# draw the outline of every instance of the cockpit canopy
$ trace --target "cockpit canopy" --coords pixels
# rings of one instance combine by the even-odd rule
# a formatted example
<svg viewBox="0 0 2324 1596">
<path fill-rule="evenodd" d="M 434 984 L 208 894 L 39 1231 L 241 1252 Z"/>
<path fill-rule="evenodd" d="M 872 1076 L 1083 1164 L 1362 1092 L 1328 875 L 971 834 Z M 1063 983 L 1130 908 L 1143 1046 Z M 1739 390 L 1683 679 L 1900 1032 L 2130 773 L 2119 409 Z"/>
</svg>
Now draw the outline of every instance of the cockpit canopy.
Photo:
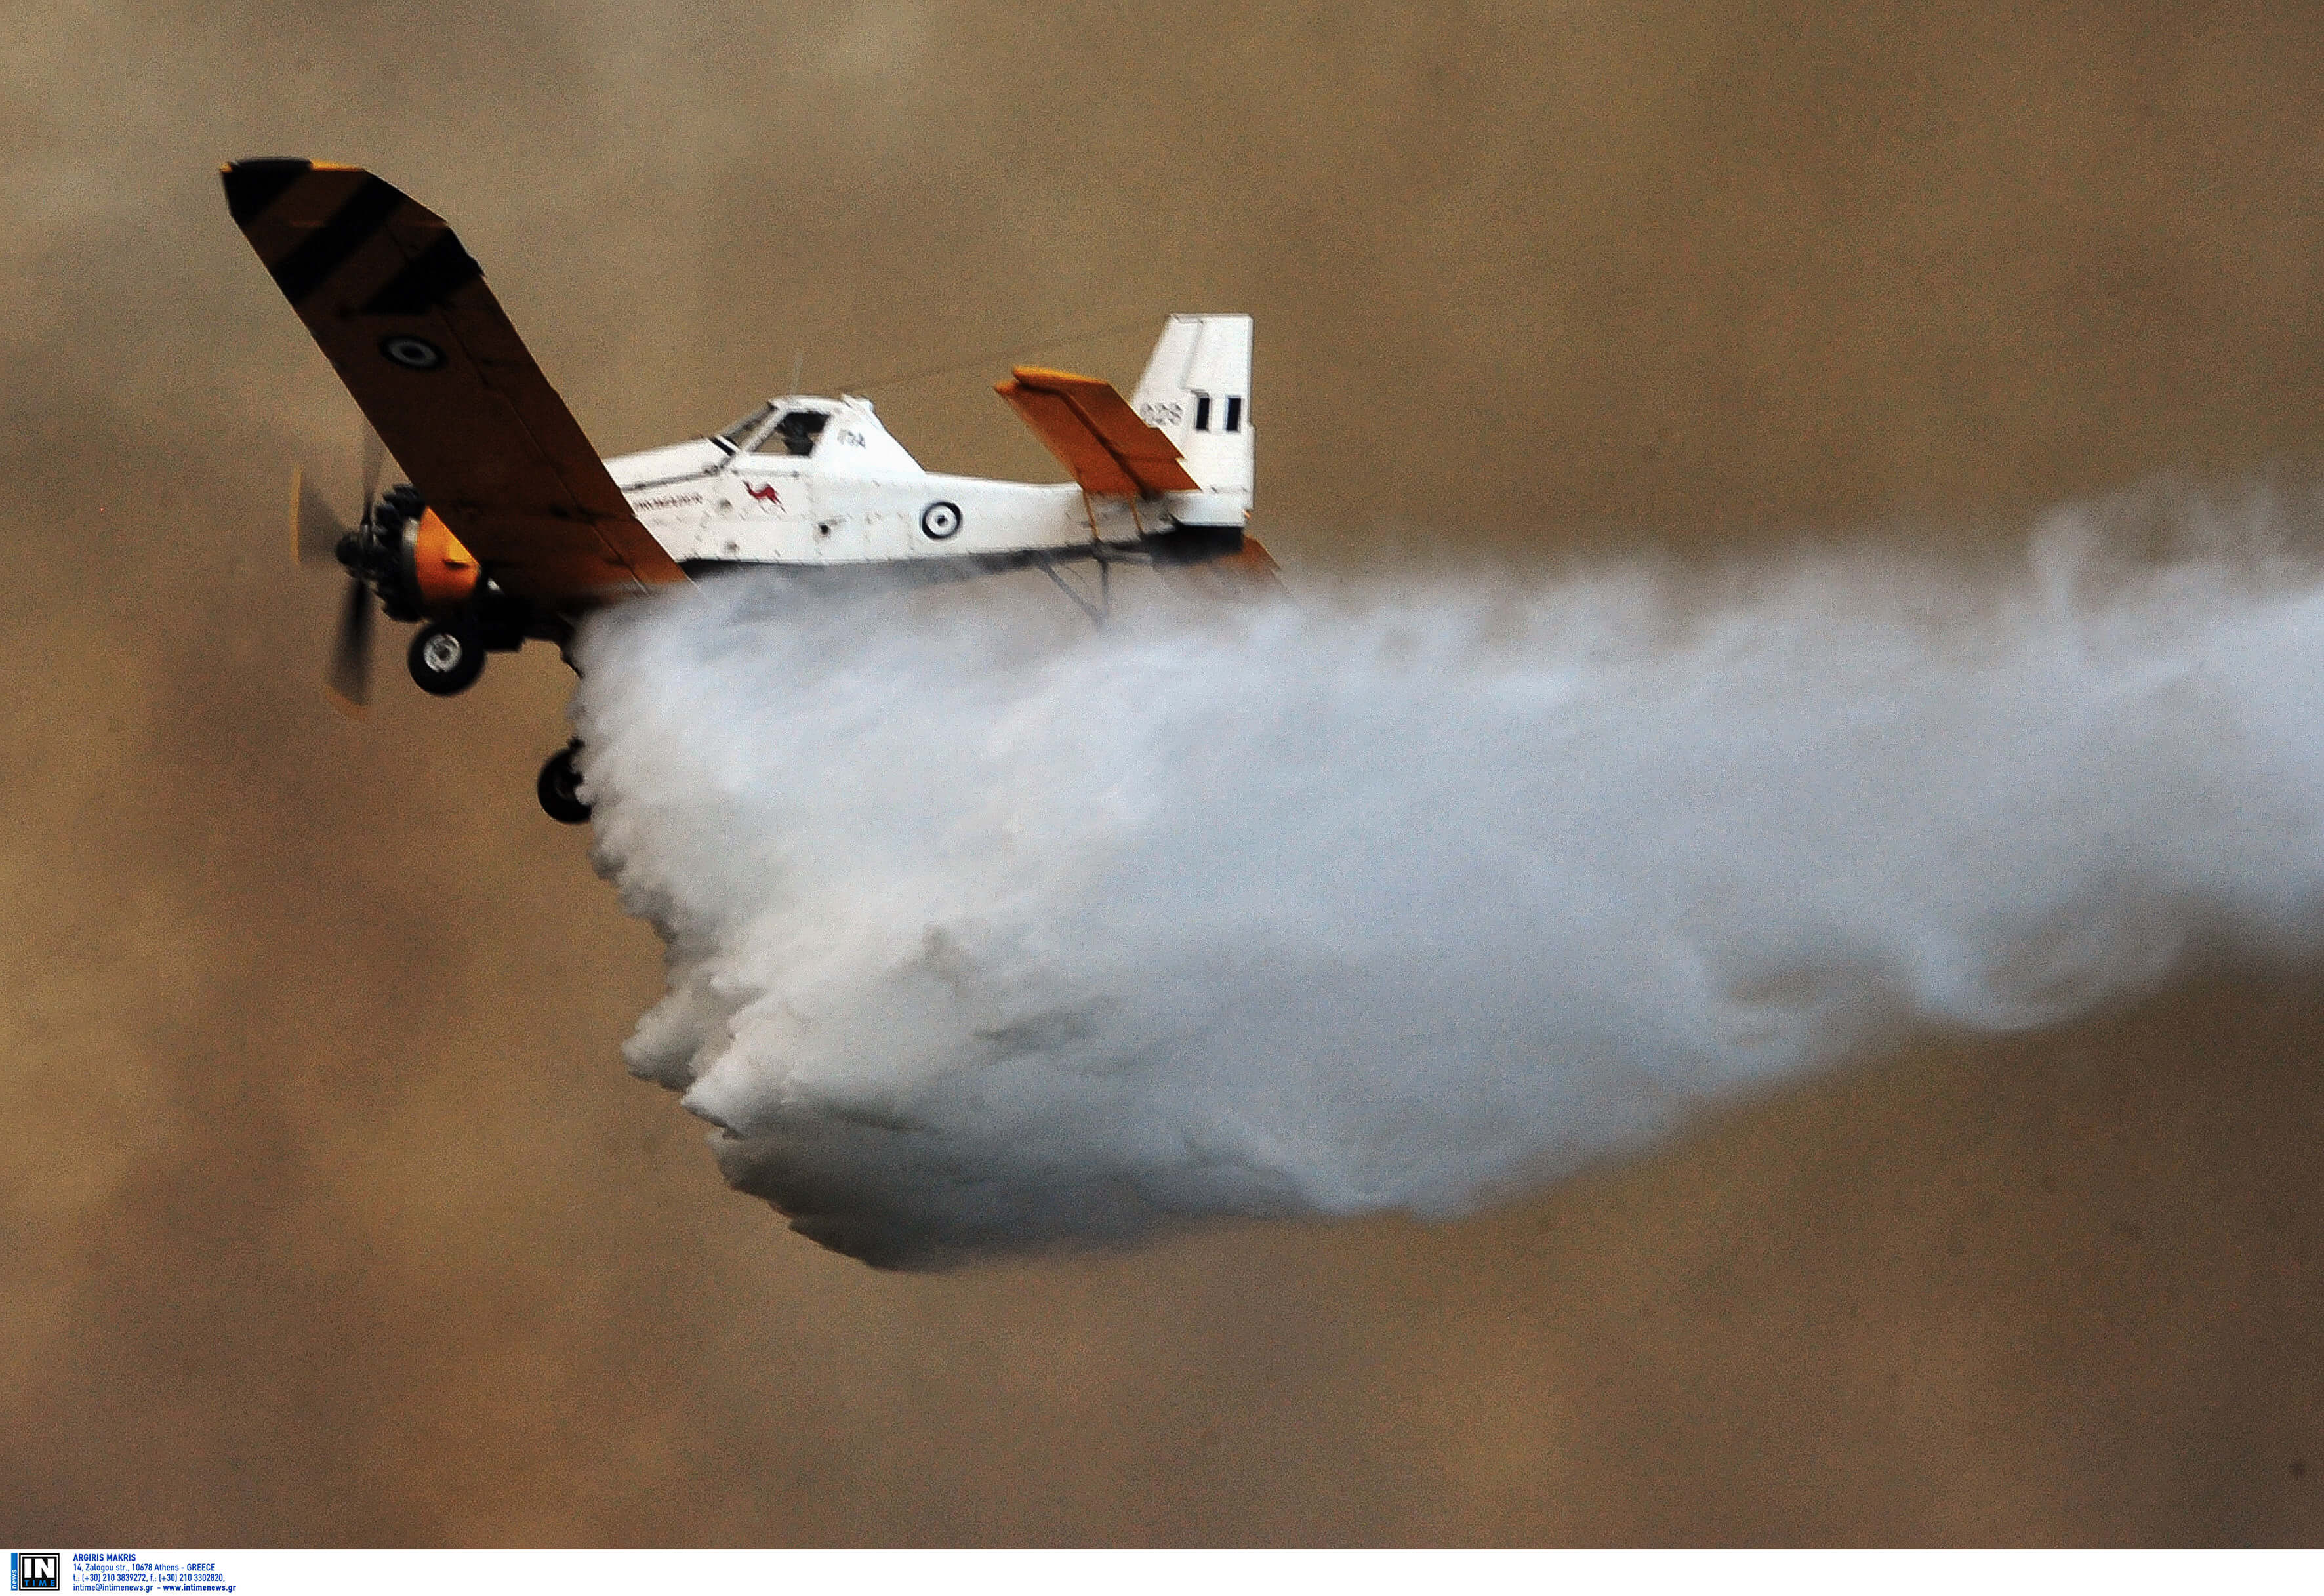
<svg viewBox="0 0 2324 1596">
<path fill-rule="evenodd" d="M 739 452 L 810 457 L 832 412 L 827 407 L 789 400 L 777 400 L 758 408 L 713 438 L 729 455 Z"/>
<path fill-rule="evenodd" d="M 682 465 L 673 454 L 667 468 L 670 474 L 713 473 L 733 469 L 761 469 L 780 475 L 809 470 L 819 475 L 874 476 L 922 474 L 919 466 L 881 426 L 869 400 L 858 395 L 826 396 L 788 394 L 770 399 L 719 432 L 677 447 L 690 452 Z M 649 467 L 640 460 L 641 480 L 659 480 L 665 467 L 659 462 Z M 715 447 L 715 456 L 704 448 L 705 443 Z"/>
</svg>

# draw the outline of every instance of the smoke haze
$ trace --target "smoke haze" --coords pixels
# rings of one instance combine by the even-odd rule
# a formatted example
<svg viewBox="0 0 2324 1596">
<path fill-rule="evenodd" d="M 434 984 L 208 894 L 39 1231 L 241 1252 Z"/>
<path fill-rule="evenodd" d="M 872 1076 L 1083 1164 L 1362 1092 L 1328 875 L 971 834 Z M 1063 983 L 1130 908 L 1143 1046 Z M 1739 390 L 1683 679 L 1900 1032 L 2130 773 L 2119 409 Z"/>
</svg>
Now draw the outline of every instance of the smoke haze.
<svg viewBox="0 0 2324 1596">
<path fill-rule="evenodd" d="M 374 715 L 345 722 L 318 691 L 335 593 L 289 568 L 280 517 L 294 464 L 354 496 L 354 411 L 223 210 L 217 163 L 258 153 L 362 161 L 451 220 L 595 444 L 612 453 L 720 425 L 788 378 L 817 390 L 1145 317 L 1139 331 L 1042 356 L 1126 383 L 1170 309 L 1248 309 L 1258 323 L 1261 536 L 1326 614 L 1342 571 L 1433 537 L 1462 564 L 1651 569 L 1685 615 L 1762 612 L 1714 582 L 1883 536 L 1961 595 L 2033 595 L 2024 529 L 2043 510 L 2158 479 L 2270 489 L 2300 549 L 2324 462 L 2324 20 L 2310 4 L 1831 7 L 1777 4 L 1068 8 L 848 0 L 825 7 L 107 3 L 0 5 L 1 789 L 0 938 L 0 1528 L 21 1544 L 485 1544 L 2311 1542 L 2324 1535 L 2319 967 L 2237 900 L 2129 901 L 2108 947 L 2178 924 L 2190 953 L 2155 986 L 2034 1031 L 1870 1030 L 1851 1063 L 1699 1114 L 1680 1138 L 1457 1222 L 1215 1223 L 1130 1251 L 1035 1256 L 930 1276 L 866 1270 L 720 1186 L 696 1121 L 622 1071 L 620 1047 L 665 988 L 660 948 L 531 801 L 533 770 L 563 739 L 571 675 L 530 649 L 448 704 L 405 689 L 384 639 Z M 990 391 L 1002 360 L 872 392 L 898 438 L 933 467 L 1040 478 L 1052 465 Z M 2203 836 L 2212 773 L 2255 768 L 2248 733 L 2144 835 L 2123 853 Z M 2303 576 L 2206 567 L 2249 590 L 2189 613 L 2282 615 Z M 2156 565 L 2137 517 L 2102 521 L 2099 568 Z M 2076 614 L 2136 617 L 2136 586 L 2107 576 Z M 2133 770 L 2167 769 L 2189 721 L 2168 717 Z"/>
</svg>

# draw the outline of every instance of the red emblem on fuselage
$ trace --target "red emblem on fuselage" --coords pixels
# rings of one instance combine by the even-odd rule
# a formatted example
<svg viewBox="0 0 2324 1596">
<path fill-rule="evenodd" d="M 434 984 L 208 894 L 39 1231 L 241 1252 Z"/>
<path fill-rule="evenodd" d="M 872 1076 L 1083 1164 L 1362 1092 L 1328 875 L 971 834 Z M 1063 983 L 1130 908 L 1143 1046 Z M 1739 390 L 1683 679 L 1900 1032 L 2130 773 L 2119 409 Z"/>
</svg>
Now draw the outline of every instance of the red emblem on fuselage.
<svg viewBox="0 0 2324 1596">
<path fill-rule="evenodd" d="M 762 501 L 772 508 L 779 510 L 781 505 L 777 489 L 770 484 L 760 484 L 750 487 L 748 491 L 751 497 Z"/>
</svg>

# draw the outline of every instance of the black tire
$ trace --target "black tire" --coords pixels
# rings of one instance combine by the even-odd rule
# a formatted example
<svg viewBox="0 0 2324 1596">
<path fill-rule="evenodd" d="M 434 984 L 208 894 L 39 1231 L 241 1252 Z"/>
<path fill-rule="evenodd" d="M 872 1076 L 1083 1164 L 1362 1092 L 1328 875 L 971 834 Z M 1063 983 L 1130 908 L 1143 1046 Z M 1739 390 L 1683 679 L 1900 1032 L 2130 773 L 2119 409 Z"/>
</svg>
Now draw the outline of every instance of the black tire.
<svg viewBox="0 0 2324 1596">
<path fill-rule="evenodd" d="M 592 813 L 590 805 L 577 795 L 580 780 L 575 760 L 576 746 L 569 744 L 545 761 L 537 781 L 537 795 L 543 810 L 553 819 L 564 825 L 587 824 Z"/>
<path fill-rule="evenodd" d="M 465 691 L 478 679 L 485 665 L 486 653 L 478 637 L 466 629 L 432 623 L 423 627 L 414 635 L 406 659 L 412 679 L 423 690 L 434 696 L 447 697 Z"/>
</svg>

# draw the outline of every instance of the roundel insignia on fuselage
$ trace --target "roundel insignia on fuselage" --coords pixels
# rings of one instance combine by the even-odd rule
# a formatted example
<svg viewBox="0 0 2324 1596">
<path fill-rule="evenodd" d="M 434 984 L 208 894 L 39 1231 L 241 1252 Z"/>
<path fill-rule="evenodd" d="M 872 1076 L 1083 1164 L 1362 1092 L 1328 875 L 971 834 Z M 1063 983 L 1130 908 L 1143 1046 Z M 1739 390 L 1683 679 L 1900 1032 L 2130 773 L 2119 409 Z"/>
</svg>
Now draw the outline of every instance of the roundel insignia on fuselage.
<svg viewBox="0 0 2324 1596">
<path fill-rule="evenodd" d="M 963 523 L 963 514 L 958 505 L 950 502 L 939 501 L 928 504 L 922 512 L 919 524 L 924 534 L 931 540 L 943 540 L 951 538 L 960 530 Z"/>
<path fill-rule="evenodd" d="M 413 371 L 432 371 L 443 365 L 446 358 L 442 349 L 428 340 L 410 334 L 396 334 L 382 338 L 379 346 L 380 352 L 392 363 Z"/>
</svg>

